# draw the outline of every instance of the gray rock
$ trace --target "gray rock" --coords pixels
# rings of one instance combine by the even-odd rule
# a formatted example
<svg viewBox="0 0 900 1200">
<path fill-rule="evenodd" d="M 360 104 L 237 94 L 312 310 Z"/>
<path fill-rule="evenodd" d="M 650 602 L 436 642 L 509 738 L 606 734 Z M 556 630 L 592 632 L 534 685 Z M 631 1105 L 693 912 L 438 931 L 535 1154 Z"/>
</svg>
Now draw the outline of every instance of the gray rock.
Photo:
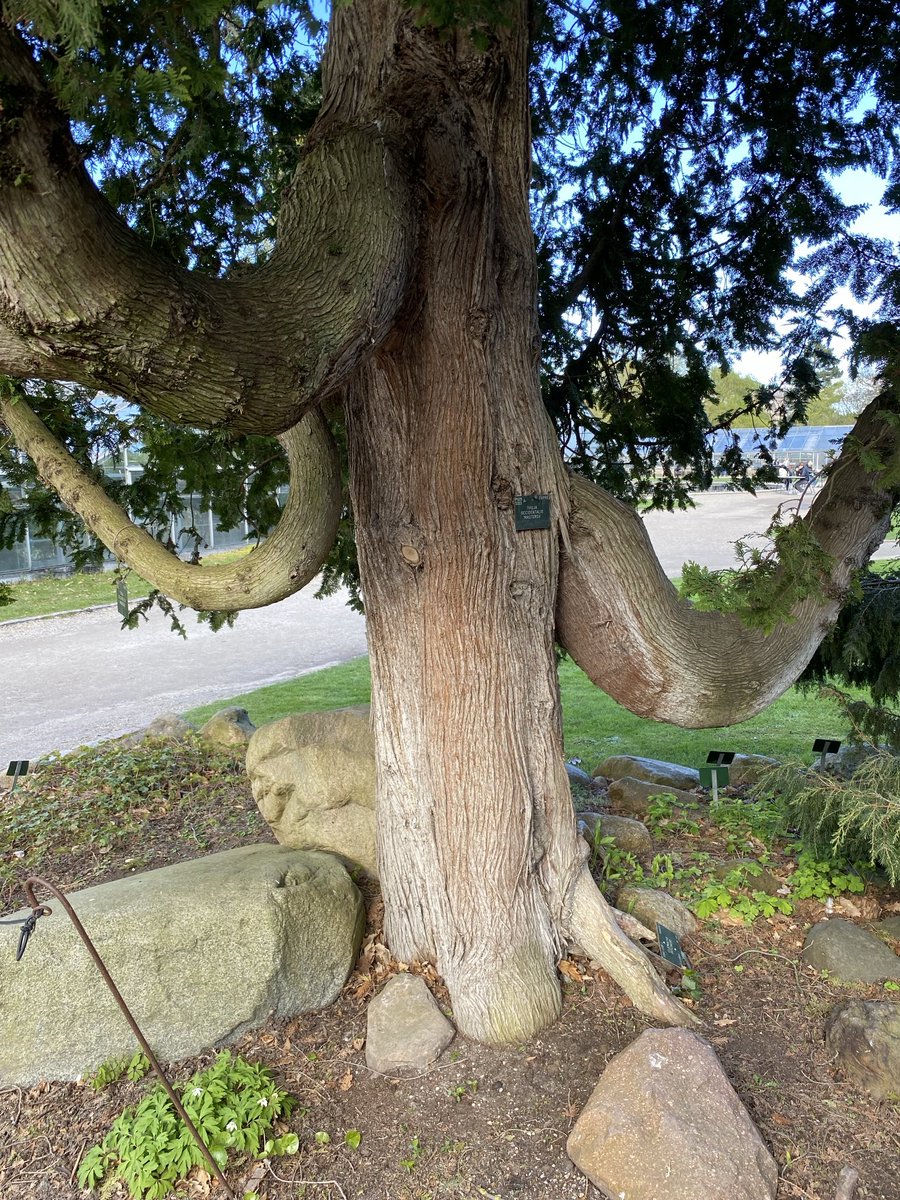
<svg viewBox="0 0 900 1200">
<path fill-rule="evenodd" d="M 604 776 L 611 779 L 619 779 L 629 777 L 651 783 L 664 785 L 666 789 L 678 789 L 689 790 L 699 786 L 699 774 L 697 770 L 670 763 L 637 756 L 617 755 L 608 758 L 601 763 L 594 772 L 594 776 Z"/>
<path fill-rule="evenodd" d="M 885 918 L 877 923 L 874 928 L 878 931 L 885 933 L 893 939 L 900 941 L 900 914 Z"/>
<path fill-rule="evenodd" d="M 438 1058 L 454 1037 L 455 1030 L 439 1009 L 422 977 L 402 972 L 390 978 L 384 988 L 368 1005 L 367 1020 L 366 1063 L 372 1069 L 388 1075 L 423 1070 Z"/>
<path fill-rule="evenodd" d="M 654 932 L 657 921 L 670 929 L 683 939 L 691 936 L 697 931 L 698 921 L 683 903 L 663 890 L 628 886 L 619 889 L 616 900 L 616 907 L 632 915 Z"/>
<path fill-rule="evenodd" d="M 880 1001 L 852 1001 L 833 1008 L 826 1022 L 825 1033 L 827 1049 L 837 1057 L 841 1066 L 851 1080 L 879 1100 L 900 1098 L 900 1004 Z"/>
<path fill-rule="evenodd" d="M 586 771 L 574 764 L 570 763 L 565 763 L 566 770 L 570 783 L 587 791 L 594 791 L 596 787 L 594 779 Z"/>
<path fill-rule="evenodd" d="M 359 866 L 372 875 L 377 875 L 375 839 L 375 772 L 374 741 L 366 706 L 316 713 L 296 714 L 260 727 L 250 739 L 246 761 L 253 794 L 261 813 L 281 845 L 319 849 L 333 853 L 352 866 Z"/>
<path fill-rule="evenodd" d="M 684 1029 L 650 1030 L 610 1061 L 568 1139 L 566 1150 L 579 1169 L 606 1195 L 633 1200 L 761 1200 L 775 1200 L 778 1178 L 777 1166 L 709 1045 L 695 1034 Z"/>
<path fill-rule="evenodd" d="M 809 930 L 804 944 L 803 959 L 819 970 L 827 970 L 838 982 L 855 983 L 873 983 L 885 980 L 900 981 L 900 959 L 874 934 L 842 919 L 820 921 Z"/>
<path fill-rule="evenodd" d="M 764 755 L 746 754 L 737 754 L 729 767 L 729 782 L 731 786 L 736 786 L 752 785 L 760 781 L 770 770 L 780 765 L 778 760 Z"/>
<path fill-rule="evenodd" d="M 247 745 L 256 728 L 245 709 L 238 707 L 227 707 L 214 714 L 199 730 L 199 737 L 203 740 L 218 746 L 234 746 Z"/>
<path fill-rule="evenodd" d="M 337 997 L 356 959 L 365 916 L 360 894 L 339 862 L 329 855 L 265 845 L 239 848 L 71 893 L 68 897 L 143 1032 L 162 1060 L 180 1059 L 231 1040 L 277 1016 L 284 1017 L 324 1007 Z M 12 954 L 0 956 L 0 1085 L 29 1087 L 41 1079 L 76 1079 L 112 1057 L 129 1056 L 137 1049 L 135 1038 L 61 906 L 52 900 L 53 916 L 41 918 L 20 964 Z"/>
<path fill-rule="evenodd" d="M 700 804 L 699 798 L 690 793 L 674 788 L 648 782 L 627 776 L 615 780 L 609 784 L 608 794 L 610 803 L 624 812 L 637 816 L 647 815 L 650 801 L 653 797 L 666 795 L 672 797 L 679 808 L 697 808 Z"/>
<path fill-rule="evenodd" d="M 192 723 L 175 713 L 165 713 L 155 718 L 142 732 L 143 738 L 168 738 L 179 739 L 197 731 Z"/>
<path fill-rule="evenodd" d="M 734 870 L 740 869 L 742 873 L 743 885 L 752 890 L 764 892 L 768 895 L 776 895 L 784 885 L 783 881 L 753 859 L 745 858 L 727 860 L 717 864 L 712 871 L 714 877 L 721 880 Z"/>
<path fill-rule="evenodd" d="M 579 815 L 578 823 L 589 843 L 593 844 L 595 836 L 613 837 L 616 848 L 639 857 L 650 853 L 653 846 L 653 839 L 647 827 L 640 821 L 611 814 L 600 814 L 592 812 L 587 812 Z"/>
</svg>

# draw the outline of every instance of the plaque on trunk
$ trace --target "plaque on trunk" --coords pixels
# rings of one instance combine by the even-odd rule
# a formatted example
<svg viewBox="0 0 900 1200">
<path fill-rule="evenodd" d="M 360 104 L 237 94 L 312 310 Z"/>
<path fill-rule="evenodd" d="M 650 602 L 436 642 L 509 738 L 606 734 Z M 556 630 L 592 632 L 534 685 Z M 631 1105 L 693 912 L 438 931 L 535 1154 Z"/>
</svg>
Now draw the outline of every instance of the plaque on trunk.
<svg viewBox="0 0 900 1200">
<path fill-rule="evenodd" d="M 514 501 L 515 530 L 520 531 L 550 529 L 550 499 L 548 495 L 516 495 Z"/>
</svg>

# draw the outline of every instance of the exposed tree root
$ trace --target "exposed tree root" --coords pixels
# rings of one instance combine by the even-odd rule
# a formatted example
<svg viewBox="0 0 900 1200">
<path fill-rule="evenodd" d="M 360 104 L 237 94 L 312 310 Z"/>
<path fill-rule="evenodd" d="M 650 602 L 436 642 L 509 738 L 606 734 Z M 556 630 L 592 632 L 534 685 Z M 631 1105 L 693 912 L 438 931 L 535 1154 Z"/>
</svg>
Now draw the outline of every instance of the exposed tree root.
<svg viewBox="0 0 900 1200">
<path fill-rule="evenodd" d="M 569 929 L 570 935 L 611 975 L 640 1011 L 666 1024 L 689 1027 L 700 1023 L 698 1018 L 672 996 L 645 952 L 629 939 L 618 925 L 613 909 L 605 902 L 585 863 L 573 886 Z"/>
</svg>

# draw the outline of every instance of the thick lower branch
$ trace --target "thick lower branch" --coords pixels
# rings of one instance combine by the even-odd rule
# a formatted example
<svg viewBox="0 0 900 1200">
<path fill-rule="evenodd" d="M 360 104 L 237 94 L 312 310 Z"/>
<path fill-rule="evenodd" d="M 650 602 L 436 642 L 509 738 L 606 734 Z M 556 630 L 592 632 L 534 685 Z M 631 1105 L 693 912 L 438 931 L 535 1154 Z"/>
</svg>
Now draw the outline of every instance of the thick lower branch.
<svg viewBox="0 0 900 1200">
<path fill-rule="evenodd" d="M 900 435 L 890 416 L 899 412 L 896 398 L 888 392 L 872 404 L 862 416 L 805 521 L 834 563 L 820 593 L 797 604 L 792 620 L 781 624 L 769 635 L 747 627 L 737 616 L 698 611 L 680 596 L 664 574 L 639 515 L 598 486 L 575 476 L 571 481 L 573 516 L 570 525 L 571 546 L 562 556 L 557 608 L 557 638 L 594 683 L 636 714 L 688 727 L 704 727 L 739 723 L 765 708 L 795 681 L 838 614 L 855 572 L 866 563 L 884 536 L 896 496 L 880 486 L 880 478 L 900 459 Z M 882 466 L 874 472 L 863 467 L 872 454 Z"/>
<path fill-rule="evenodd" d="M 267 264 L 233 279 L 214 279 L 180 268 L 134 233 L 114 212 L 90 179 L 63 115 L 19 36 L 0 20 L 0 76 L 4 95 L 0 121 L 0 159 L 17 171 L 0 170 L 0 374 L 74 381 L 121 395 L 174 422 L 201 427 L 225 427 L 237 433 L 278 433 L 294 425 L 311 405 L 340 386 L 362 359 L 388 332 L 406 292 L 414 226 L 401 159 L 384 124 L 361 123 L 316 140 L 283 198 L 276 252 Z"/>
<path fill-rule="evenodd" d="M 86 473 L 23 400 L 0 396 L 0 419 L 9 429 L 19 446 L 31 456 L 40 476 L 114 554 L 168 596 L 197 610 L 234 611 L 271 604 L 299 590 L 317 574 L 334 541 L 341 509 L 341 485 L 338 454 L 327 426 L 318 410 L 308 414 L 296 427 L 279 437 L 290 464 L 290 492 L 278 526 L 261 546 L 237 562 L 219 566 L 195 565 L 183 562 L 143 529 Z"/>
</svg>

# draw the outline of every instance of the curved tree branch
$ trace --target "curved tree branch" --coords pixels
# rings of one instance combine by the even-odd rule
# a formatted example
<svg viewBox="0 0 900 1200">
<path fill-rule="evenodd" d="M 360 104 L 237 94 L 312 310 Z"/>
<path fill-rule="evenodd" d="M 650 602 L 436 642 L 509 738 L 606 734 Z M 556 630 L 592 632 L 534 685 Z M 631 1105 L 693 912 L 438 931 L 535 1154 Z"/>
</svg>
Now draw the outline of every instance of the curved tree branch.
<svg viewBox="0 0 900 1200">
<path fill-rule="evenodd" d="M 834 565 L 822 591 L 796 605 L 792 620 L 781 624 L 769 635 L 748 627 L 733 615 L 699 611 L 680 597 L 663 572 L 639 515 L 601 488 L 579 477 L 570 479 L 574 514 L 570 523 L 571 546 L 562 556 L 557 605 L 557 638 L 595 684 L 636 714 L 691 728 L 735 724 L 762 710 L 794 682 L 837 616 L 855 572 L 866 563 L 885 535 L 897 496 L 896 484 L 887 490 L 879 480 L 896 475 L 900 464 L 900 404 L 890 388 L 864 411 L 805 520 Z"/>
<path fill-rule="evenodd" d="M 215 279 L 182 269 L 135 234 L 102 197 L 85 170 L 68 125 L 21 38 L 0 19 L 0 78 L 4 97 L 0 109 L 0 373 L 69 380 L 124 396 L 177 423 L 227 428 L 237 433 L 277 433 L 294 425 L 310 405 L 338 388 L 368 351 L 386 335 L 405 296 L 415 225 L 399 152 L 384 124 L 366 120 L 314 140 L 283 200 L 276 251 L 269 262 L 236 278 Z M 361 196 L 365 196 L 365 222 L 357 218 Z"/>
<path fill-rule="evenodd" d="M 265 606 L 296 592 L 315 576 L 334 542 L 341 510 L 341 485 L 338 452 L 328 428 L 318 409 L 307 414 L 298 425 L 279 437 L 290 464 L 290 491 L 279 524 L 262 545 L 237 562 L 225 565 L 193 565 L 180 560 L 133 520 L 76 461 L 23 400 L 0 395 L 0 419 L 8 427 L 18 445 L 30 455 L 43 481 L 57 492 L 113 554 L 170 597 L 196 610 L 234 611 Z"/>
</svg>

